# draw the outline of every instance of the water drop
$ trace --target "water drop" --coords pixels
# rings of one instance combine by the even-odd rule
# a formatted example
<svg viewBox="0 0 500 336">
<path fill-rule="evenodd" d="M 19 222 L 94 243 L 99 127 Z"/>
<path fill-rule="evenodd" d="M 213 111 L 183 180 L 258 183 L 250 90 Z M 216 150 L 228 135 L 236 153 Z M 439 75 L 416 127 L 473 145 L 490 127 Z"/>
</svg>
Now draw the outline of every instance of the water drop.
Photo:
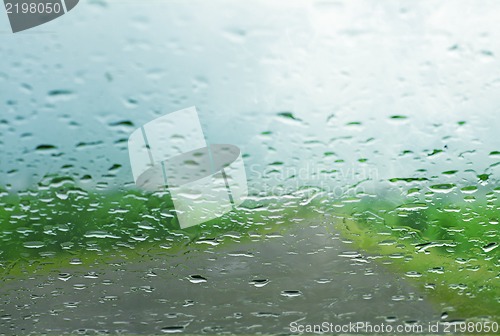
<svg viewBox="0 0 500 336">
<path fill-rule="evenodd" d="M 27 248 L 34 249 L 40 248 L 45 246 L 45 244 L 43 242 L 39 241 L 30 241 L 32 242 L 27 242 L 23 243 L 23 246 Z"/>
<path fill-rule="evenodd" d="M 297 297 L 302 295 L 302 292 L 297 290 L 285 290 L 281 292 L 281 295 L 287 297 Z"/>
<path fill-rule="evenodd" d="M 195 284 L 207 282 L 207 279 L 200 275 L 196 274 L 194 275 L 190 275 L 189 278 L 188 278 L 191 283 L 195 283 Z"/>
<path fill-rule="evenodd" d="M 249 282 L 249 283 L 258 288 L 266 286 L 270 281 L 267 279 L 256 279 Z"/>
</svg>

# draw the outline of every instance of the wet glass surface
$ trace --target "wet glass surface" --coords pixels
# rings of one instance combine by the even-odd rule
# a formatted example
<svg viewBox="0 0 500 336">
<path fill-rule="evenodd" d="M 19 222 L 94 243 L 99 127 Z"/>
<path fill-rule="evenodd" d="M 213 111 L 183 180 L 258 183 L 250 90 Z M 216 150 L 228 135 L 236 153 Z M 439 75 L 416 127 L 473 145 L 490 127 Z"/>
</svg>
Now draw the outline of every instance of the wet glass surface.
<svg viewBox="0 0 500 336">
<path fill-rule="evenodd" d="M 213 334 L 300 333 L 296 326 L 360 323 L 398 327 L 439 325 L 439 332 L 494 333 L 500 321 L 499 252 L 498 246 L 500 145 L 498 135 L 500 6 L 497 2 L 448 1 L 390 2 L 350 1 L 248 1 L 124 1 L 87 0 L 53 22 L 13 35 L 6 18 L 0 20 L 0 266 L 0 334 L 90 334 L 103 333 L 154 334 L 166 333 Z M 129 157 L 129 135 L 153 119 L 196 105 L 204 136 L 165 134 L 165 140 L 177 150 L 204 139 L 208 148 L 227 144 L 239 149 L 245 166 L 249 194 L 244 202 L 200 225 L 182 228 L 169 190 L 146 191 L 136 187 Z M 208 162 L 194 153 L 180 165 L 180 178 Z M 230 189 L 231 176 L 221 172 L 218 183 Z M 196 204 L 198 196 L 186 195 Z"/>
</svg>

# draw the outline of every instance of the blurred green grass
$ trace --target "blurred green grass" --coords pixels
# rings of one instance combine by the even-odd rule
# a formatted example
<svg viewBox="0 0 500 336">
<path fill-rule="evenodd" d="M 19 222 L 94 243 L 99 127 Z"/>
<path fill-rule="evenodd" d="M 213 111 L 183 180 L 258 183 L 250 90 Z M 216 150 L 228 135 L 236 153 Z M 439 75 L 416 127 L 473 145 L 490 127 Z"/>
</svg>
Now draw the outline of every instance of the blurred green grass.
<svg viewBox="0 0 500 336">
<path fill-rule="evenodd" d="M 107 259 L 122 256 L 132 259 L 142 253 L 181 253 L 194 243 L 207 242 L 207 246 L 222 243 L 250 241 L 250 237 L 282 231 L 307 219 L 333 228 L 360 249 L 392 268 L 395 274 L 405 276 L 423 289 L 440 306 L 454 310 L 453 316 L 485 318 L 499 321 L 500 287 L 500 250 L 498 244 L 499 201 L 494 192 L 473 200 L 469 198 L 456 199 L 438 197 L 425 200 L 402 198 L 390 201 L 385 197 L 366 196 L 344 202 L 322 194 L 320 198 L 300 192 L 293 197 L 266 197 L 250 199 L 244 206 L 217 219 L 183 230 L 179 227 L 169 195 L 165 192 L 148 193 L 136 190 L 90 191 L 79 188 L 71 177 L 52 177 L 34 189 L 15 194 L 0 189 L 0 264 L 4 270 L 4 280 L 36 272 L 48 272 L 58 263 L 66 263 L 73 258 L 85 259 L 87 264 L 105 263 Z M 224 235 L 237 238 L 221 239 Z"/>
<path fill-rule="evenodd" d="M 366 197 L 355 203 L 350 203 L 341 208 L 335 228 L 345 238 L 380 262 L 417 285 L 451 317 L 458 319 L 485 319 L 500 322 L 500 251 L 498 247 L 498 237 L 499 203 L 496 196 L 490 194 L 485 197 L 479 197 L 471 202 L 469 198 L 461 201 L 457 197 L 452 201 L 437 197 L 428 201 L 396 202 L 374 197 Z"/>
<path fill-rule="evenodd" d="M 224 234 L 232 233 L 237 236 L 250 233 L 265 234 L 280 230 L 284 226 L 307 216 L 307 209 L 302 207 L 285 207 L 278 202 L 251 200 L 246 202 L 246 206 L 235 209 L 222 217 L 181 230 L 168 192 L 149 193 L 138 190 L 87 191 L 77 186 L 72 178 L 64 177 L 51 177 L 47 183 L 32 190 L 20 192 L 15 194 L 0 189 L 0 262 L 6 269 L 9 263 L 29 264 L 39 259 L 52 259 L 58 256 L 83 256 L 87 254 L 102 255 L 136 249 L 146 246 L 156 246 L 173 251 L 181 249 L 190 243 L 205 239 L 215 239 Z"/>
</svg>

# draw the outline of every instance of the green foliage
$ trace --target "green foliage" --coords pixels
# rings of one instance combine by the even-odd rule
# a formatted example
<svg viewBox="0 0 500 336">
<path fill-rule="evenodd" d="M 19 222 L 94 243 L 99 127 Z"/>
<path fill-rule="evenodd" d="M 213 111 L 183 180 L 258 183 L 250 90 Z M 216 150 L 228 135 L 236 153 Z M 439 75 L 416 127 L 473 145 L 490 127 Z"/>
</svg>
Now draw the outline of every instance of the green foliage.
<svg viewBox="0 0 500 336">
<path fill-rule="evenodd" d="M 438 249 L 444 252 L 467 258 L 474 257 L 486 258 L 497 261 L 500 256 L 500 248 L 489 251 L 485 251 L 485 247 L 498 241 L 499 231 L 498 224 L 500 217 L 500 209 L 499 202 L 496 198 L 492 199 L 475 200 L 474 202 L 459 201 L 451 202 L 437 201 L 422 203 L 417 202 L 399 204 L 376 198 L 366 198 L 353 205 L 347 205 L 342 209 L 343 213 L 353 216 L 360 223 L 374 232 L 387 233 L 400 238 L 408 239 L 415 245 L 431 242 L 443 242 L 447 245 Z"/>
<path fill-rule="evenodd" d="M 176 217 L 174 207 L 168 192 L 148 193 L 136 190 L 88 191 L 79 188 L 70 177 L 54 177 L 36 189 L 13 194 L 0 190 L 0 263 L 7 263 L 15 261 L 30 261 L 50 254 L 71 253 L 76 255 L 87 252 L 104 253 L 126 249 L 133 249 L 138 246 L 150 244 L 178 247 L 200 239 L 217 237 L 227 232 L 245 233 L 250 231 L 264 233 L 280 229 L 282 225 L 290 223 L 306 216 L 307 209 L 302 207 L 287 207 L 277 201 L 247 201 L 247 207 L 240 207 L 221 217 L 196 226 L 181 230 Z"/>
</svg>

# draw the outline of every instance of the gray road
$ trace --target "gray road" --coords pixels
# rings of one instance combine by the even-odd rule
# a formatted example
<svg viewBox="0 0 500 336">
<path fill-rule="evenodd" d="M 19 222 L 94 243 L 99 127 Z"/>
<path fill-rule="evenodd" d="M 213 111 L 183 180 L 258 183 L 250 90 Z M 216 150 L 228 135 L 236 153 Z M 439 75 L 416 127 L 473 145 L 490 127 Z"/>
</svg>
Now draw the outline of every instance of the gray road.
<svg viewBox="0 0 500 336">
<path fill-rule="evenodd" d="M 99 331 L 150 334 L 169 332 L 204 333 L 226 332 L 237 333 L 288 333 L 290 322 L 297 321 L 301 324 L 316 324 L 327 322 L 339 325 L 363 321 L 375 324 L 386 323 L 402 324 L 406 321 L 437 321 L 440 314 L 415 288 L 380 265 L 354 251 L 352 245 L 342 242 L 338 237 L 327 232 L 323 226 L 302 225 L 284 236 L 267 238 L 253 243 L 231 244 L 212 250 L 199 251 L 195 249 L 177 256 L 157 255 L 145 256 L 140 260 L 118 262 L 104 267 L 83 267 L 69 276 L 59 276 L 64 269 L 56 269 L 48 275 L 37 275 L 29 279 L 21 279 L 4 284 L 1 289 L 0 332 L 6 334 L 44 333 L 59 334 L 78 331 L 89 334 Z"/>
</svg>

